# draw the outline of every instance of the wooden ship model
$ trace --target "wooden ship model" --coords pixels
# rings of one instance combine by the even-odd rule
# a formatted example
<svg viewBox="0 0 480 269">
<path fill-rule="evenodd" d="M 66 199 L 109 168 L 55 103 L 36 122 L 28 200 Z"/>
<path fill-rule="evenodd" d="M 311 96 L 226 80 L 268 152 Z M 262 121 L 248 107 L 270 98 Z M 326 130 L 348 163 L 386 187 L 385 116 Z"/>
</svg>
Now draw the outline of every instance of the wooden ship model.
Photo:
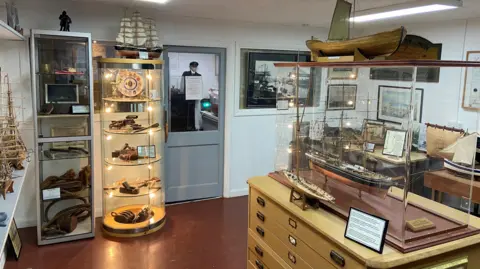
<svg viewBox="0 0 480 269">
<path fill-rule="evenodd" d="M 406 29 L 403 27 L 387 32 L 383 32 L 368 36 L 350 39 L 350 20 L 352 4 L 344 0 L 337 0 L 337 2 L 330 28 L 328 40 L 325 42 L 315 39 L 307 40 L 306 45 L 311 51 L 313 61 L 323 61 L 322 57 L 345 56 L 352 56 L 354 60 L 358 60 L 373 59 L 379 57 L 386 57 L 395 53 L 402 43 L 407 33 Z"/>
<path fill-rule="evenodd" d="M 148 53 L 149 59 L 159 58 L 163 50 L 158 37 L 155 21 L 152 19 L 143 19 L 138 11 L 133 13 L 132 18 L 125 16 L 121 21 L 120 30 L 116 39 L 117 43 L 115 48 L 120 56 L 128 58 L 140 58 L 140 52 Z"/>
</svg>

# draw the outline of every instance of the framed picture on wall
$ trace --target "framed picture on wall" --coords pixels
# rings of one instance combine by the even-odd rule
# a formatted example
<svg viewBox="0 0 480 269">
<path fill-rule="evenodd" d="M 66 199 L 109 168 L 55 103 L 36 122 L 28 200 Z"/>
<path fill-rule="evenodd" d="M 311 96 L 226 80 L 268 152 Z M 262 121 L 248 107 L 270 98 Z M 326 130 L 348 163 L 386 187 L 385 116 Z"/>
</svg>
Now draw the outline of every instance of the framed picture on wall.
<svg viewBox="0 0 480 269">
<path fill-rule="evenodd" d="M 382 86 L 379 86 L 378 95 L 377 119 L 383 121 L 396 123 L 400 124 L 408 121 L 410 101 L 410 94 L 411 88 L 407 87 Z M 422 122 L 423 98 L 423 89 L 417 88 L 414 92 L 415 96 L 414 99 L 414 122 Z"/>
<path fill-rule="evenodd" d="M 327 110 L 355 110 L 356 105 L 356 101 L 357 85 L 351 85 L 339 84 L 337 85 L 329 85 L 327 93 Z"/>
<path fill-rule="evenodd" d="M 370 120 L 365 119 L 363 123 L 362 134 L 362 136 L 365 142 L 371 143 L 379 145 L 383 145 L 386 129 L 384 122 L 382 122 Z"/>
<path fill-rule="evenodd" d="M 357 68 L 345 67 L 337 67 L 335 68 L 329 68 L 328 71 L 328 79 L 333 80 L 357 80 L 358 70 Z"/>
<path fill-rule="evenodd" d="M 480 68 L 466 68 L 464 86 L 463 92 L 462 107 L 467 110 L 476 110 L 476 111 L 480 110 Z M 480 61 L 480 51 L 467 51 L 467 61 Z"/>
</svg>

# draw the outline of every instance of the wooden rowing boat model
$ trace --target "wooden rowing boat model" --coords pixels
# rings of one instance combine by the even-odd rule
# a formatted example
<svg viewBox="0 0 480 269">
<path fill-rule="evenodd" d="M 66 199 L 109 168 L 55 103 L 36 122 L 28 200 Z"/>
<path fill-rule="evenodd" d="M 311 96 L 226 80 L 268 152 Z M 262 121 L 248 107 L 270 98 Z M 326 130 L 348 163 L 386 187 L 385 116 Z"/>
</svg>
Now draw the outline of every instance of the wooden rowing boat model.
<svg viewBox="0 0 480 269">
<path fill-rule="evenodd" d="M 329 31 L 328 41 L 324 42 L 313 38 L 306 41 L 307 47 L 311 50 L 313 60 L 317 62 L 319 57 L 355 56 L 355 60 L 359 55 L 361 59 L 371 59 L 382 56 L 385 57 L 389 56 L 396 52 L 402 43 L 407 33 L 406 29 L 402 27 L 391 31 L 378 33 L 373 35 L 350 39 L 350 24 L 352 4 L 344 0 L 337 0 L 337 2 Z"/>
<path fill-rule="evenodd" d="M 380 56 L 389 56 L 396 52 L 400 46 L 407 32 L 404 27 L 401 27 L 392 31 L 379 33 L 372 35 L 348 40 L 342 41 L 325 42 L 318 40 L 310 40 L 306 41 L 307 47 L 314 53 L 318 53 L 319 56 L 324 56 L 328 57 L 335 56 L 349 56 L 354 55 L 357 50 L 364 56 L 367 58 L 374 58 Z"/>
</svg>

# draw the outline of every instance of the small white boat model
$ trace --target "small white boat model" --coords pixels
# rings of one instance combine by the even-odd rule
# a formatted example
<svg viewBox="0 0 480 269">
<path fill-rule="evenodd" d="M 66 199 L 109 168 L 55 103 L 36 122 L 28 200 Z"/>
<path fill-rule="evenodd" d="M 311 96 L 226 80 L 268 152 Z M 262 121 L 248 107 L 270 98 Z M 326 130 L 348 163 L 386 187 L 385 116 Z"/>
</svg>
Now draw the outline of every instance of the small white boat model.
<svg viewBox="0 0 480 269">
<path fill-rule="evenodd" d="M 445 156 L 444 161 L 444 167 L 449 170 L 467 176 L 480 176 L 480 167 L 476 163 L 476 155 L 479 150 L 477 146 L 478 133 L 473 133 L 468 135 L 467 135 L 460 138 L 454 143 L 444 149 L 440 151 L 440 155 Z"/>
<path fill-rule="evenodd" d="M 309 182 L 303 178 L 302 177 L 298 177 L 294 173 L 284 170 L 286 171 L 282 171 L 289 181 L 295 188 L 299 189 L 304 192 L 308 195 L 317 199 L 329 202 L 334 202 L 335 198 L 331 195 L 316 185 Z"/>
</svg>

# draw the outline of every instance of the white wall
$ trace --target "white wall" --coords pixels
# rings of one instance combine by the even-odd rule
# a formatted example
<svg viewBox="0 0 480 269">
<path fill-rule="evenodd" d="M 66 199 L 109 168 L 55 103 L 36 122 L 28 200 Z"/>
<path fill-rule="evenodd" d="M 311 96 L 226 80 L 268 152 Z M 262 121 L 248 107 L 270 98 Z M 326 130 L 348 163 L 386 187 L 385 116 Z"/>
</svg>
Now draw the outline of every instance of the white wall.
<svg viewBox="0 0 480 269">
<path fill-rule="evenodd" d="M 314 28 L 250 24 L 212 21 L 213 20 L 158 16 L 157 26 L 165 44 L 172 45 L 222 47 L 227 48 L 225 145 L 224 196 L 247 195 L 247 178 L 257 175 L 263 175 L 273 170 L 275 155 L 275 118 L 274 110 L 248 111 L 239 110 L 239 84 L 240 48 L 306 50 L 305 41 L 313 35 L 324 38 L 327 30 Z M 102 4 L 85 4 L 73 2 L 61 1 L 51 4 L 44 1 L 17 0 L 21 23 L 27 34 L 30 28 L 41 29 L 58 29 L 58 15 L 63 9 L 67 10 L 73 21 L 71 31 L 90 32 L 95 40 L 114 40 L 118 31 L 119 21 L 124 12 L 121 6 L 110 6 Z M 0 65 L 6 71 L 16 75 L 24 82 L 20 91 L 29 93 L 30 89 L 29 64 L 27 43 L 8 42 L 0 44 L 0 56 L 8 55 L 8 57 L 0 57 Z M 36 226 L 36 216 L 34 168 L 32 164 L 29 168 L 29 179 L 26 183 L 15 218 L 19 227 Z M 101 216 L 101 155 L 100 132 L 97 131 L 95 140 L 96 158 L 94 179 L 95 183 L 95 211 L 97 216 Z M 28 147 L 33 148 L 33 136 L 24 135 Z M 28 112 L 27 120 L 31 120 L 31 102 L 25 105 Z M 144 15 L 154 17 L 155 14 L 140 10 Z M 96 121 L 95 128 L 100 131 L 100 124 Z"/>
</svg>

